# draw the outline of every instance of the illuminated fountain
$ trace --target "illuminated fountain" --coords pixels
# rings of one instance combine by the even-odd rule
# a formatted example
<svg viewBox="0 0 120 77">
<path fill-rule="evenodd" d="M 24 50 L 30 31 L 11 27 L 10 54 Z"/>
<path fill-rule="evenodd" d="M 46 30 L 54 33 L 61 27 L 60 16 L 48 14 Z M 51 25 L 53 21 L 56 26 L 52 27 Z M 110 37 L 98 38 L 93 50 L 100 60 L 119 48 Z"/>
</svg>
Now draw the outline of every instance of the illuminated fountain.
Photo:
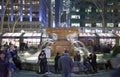
<svg viewBox="0 0 120 77">
<path fill-rule="evenodd" d="M 87 49 L 83 43 L 79 41 L 75 41 L 77 40 L 76 37 L 79 37 L 77 35 L 79 31 L 78 30 L 77 28 L 48 28 L 47 30 L 46 28 L 46 32 L 49 34 L 53 34 L 51 35 L 56 34 L 57 36 L 57 37 L 55 41 L 50 41 L 44 42 L 43 46 L 45 46 L 45 48 L 43 49 L 50 48 L 51 50 L 51 55 L 54 56 L 57 52 L 62 53 L 63 53 L 64 49 L 67 49 L 71 52 L 69 53 L 73 55 L 74 51 L 79 51 L 82 56 L 84 53 L 84 52 L 88 52 L 89 53 L 88 49 Z M 37 50 L 39 51 L 34 54 L 30 54 L 29 52 L 25 52 L 22 57 L 21 56 L 23 62 L 36 63 L 37 63 L 38 59 L 38 56 L 41 50 Z"/>
</svg>

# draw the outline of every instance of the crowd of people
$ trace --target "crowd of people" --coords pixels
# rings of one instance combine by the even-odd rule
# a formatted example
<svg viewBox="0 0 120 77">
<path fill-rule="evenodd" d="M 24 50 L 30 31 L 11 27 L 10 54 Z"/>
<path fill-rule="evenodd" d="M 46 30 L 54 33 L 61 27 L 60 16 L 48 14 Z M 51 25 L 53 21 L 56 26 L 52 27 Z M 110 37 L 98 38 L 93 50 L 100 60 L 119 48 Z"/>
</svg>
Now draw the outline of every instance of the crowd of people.
<svg viewBox="0 0 120 77">
<path fill-rule="evenodd" d="M 21 67 L 21 63 L 19 59 L 17 47 L 15 46 L 11 43 L 8 44 L 7 41 L 4 45 L 0 45 L 0 77 L 12 77 L 12 73 L 14 73 L 14 72 L 17 68 L 21 70 L 22 68 Z"/>
<path fill-rule="evenodd" d="M 83 57 L 83 61 L 81 61 L 81 57 L 83 56 L 81 56 L 79 51 L 75 52 L 73 60 L 69 54 L 69 51 L 68 50 L 64 50 L 62 54 L 60 53 L 56 53 L 56 55 L 54 59 L 54 63 L 55 73 L 62 73 L 62 77 L 71 77 L 71 73 L 73 72 L 77 72 L 84 71 L 86 73 L 97 73 L 97 63 L 96 61 L 97 57 L 95 53 L 94 52 L 89 55 L 88 54 L 87 52 L 85 53 Z M 40 66 L 40 70 L 42 74 L 48 71 L 47 60 L 46 55 L 44 50 L 42 50 L 38 57 L 38 62 Z M 76 71 L 74 71 L 78 69 L 74 69 L 76 64 L 78 66 L 76 67 L 80 70 Z"/>
</svg>

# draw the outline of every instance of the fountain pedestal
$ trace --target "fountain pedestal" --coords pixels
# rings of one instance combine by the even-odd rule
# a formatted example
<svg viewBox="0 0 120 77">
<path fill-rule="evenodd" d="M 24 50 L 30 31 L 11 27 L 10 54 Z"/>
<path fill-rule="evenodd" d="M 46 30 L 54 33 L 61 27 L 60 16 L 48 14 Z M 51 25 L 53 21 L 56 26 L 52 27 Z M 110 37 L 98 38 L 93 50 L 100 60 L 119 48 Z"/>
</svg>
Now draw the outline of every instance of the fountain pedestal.
<svg viewBox="0 0 120 77">
<path fill-rule="evenodd" d="M 63 53 L 64 49 L 66 49 L 70 51 L 70 54 L 72 54 L 73 48 L 73 46 L 70 41 L 67 40 L 66 36 L 70 34 L 78 33 L 79 32 L 78 28 L 47 28 L 46 31 L 48 34 L 56 34 L 57 36 L 57 40 L 53 42 L 55 43 L 51 46 L 52 51 L 52 55 L 55 55 L 57 52 L 62 53 Z"/>
</svg>

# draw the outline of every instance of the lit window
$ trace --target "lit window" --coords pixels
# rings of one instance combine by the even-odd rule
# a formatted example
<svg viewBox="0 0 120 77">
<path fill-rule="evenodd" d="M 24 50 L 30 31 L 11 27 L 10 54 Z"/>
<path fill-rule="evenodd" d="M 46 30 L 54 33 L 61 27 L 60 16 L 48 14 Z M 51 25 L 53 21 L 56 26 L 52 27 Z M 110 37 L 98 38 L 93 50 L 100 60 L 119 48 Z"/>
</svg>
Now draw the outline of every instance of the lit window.
<svg viewBox="0 0 120 77">
<path fill-rule="evenodd" d="M 74 27 L 80 27 L 80 23 L 71 23 L 71 26 Z"/>
<path fill-rule="evenodd" d="M 79 9 L 76 9 L 76 12 L 79 12 Z"/>
<path fill-rule="evenodd" d="M 113 12 L 115 10 L 111 9 L 107 9 L 107 12 Z"/>
<path fill-rule="evenodd" d="M 92 6 L 89 6 L 89 7 L 85 9 L 85 12 L 90 13 L 88 12 L 92 12 Z"/>
<path fill-rule="evenodd" d="M 102 12 L 102 9 L 96 9 L 96 12 Z"/>
<path fill-rule="evenodd" d="M 88 8 L 84 10 L 86 11 L 84 12 L 92 12 L 92 10 Z"/>
<path fill-rule="evenodd" d="M 120 27 L 120 23 L 118 23 L 118 27 Z"/>
<path fill-rule="evenodd" d="M 85 27 L 91 27 L 91 23 L 87 23 L 86 22 Z"/>
<path fill-rule="evenodd" d="M 98 33 L 102 33 L 102 30 L 100 29 L 96 29 L 97 34 Z"/>
<path fill-rule="evenodd" d="M 2 9 L 2 6 L 0 4 L 0 9 Z"/>
<path fill-rule="evenodd" d="M 96 27 L 102 27 L 102 23 L 96 23 Z"/>
<path fill-rule="evenodd" d="M 113 5 L 115 3 L 112 2 L 110 2 L 106 5 Z"/>
<path fill-rule="evenodd" d="M 71 19 L 80 19 L 80 15 L 71 15 Z"/>
<path fill-rule="evenodd" d="M 85 29 L 86 34 L 87 33 L 91 33 L 91 29 Z"/>
<path fill-rule="evenodd" d="M 107 27 L 114 27 L 114 23 L 107 23 Z"/>
</svg>

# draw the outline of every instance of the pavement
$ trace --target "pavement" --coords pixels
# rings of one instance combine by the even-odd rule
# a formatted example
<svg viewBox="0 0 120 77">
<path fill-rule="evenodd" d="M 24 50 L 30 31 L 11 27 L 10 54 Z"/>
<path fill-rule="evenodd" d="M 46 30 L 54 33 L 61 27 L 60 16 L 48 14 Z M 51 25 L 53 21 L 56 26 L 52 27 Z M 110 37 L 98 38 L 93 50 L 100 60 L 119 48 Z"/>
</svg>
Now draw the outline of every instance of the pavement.
<svg viewBox="0 0 120 77">
<path fill-rule="evenodd" d="M 12 77 L 61 77 L 61 74 L 57 74 L 49 72 L 48 72 L 45 74 L 37 74 L 37 73 L 33 71 L 29 71 L 23 70 L 22 71 L 18 71 L 14 72 Z M 104 71 L 99 71 L 98 73 L 92 74 L 83 74 L 85 73 L 80 74 L 76 74 L 72 73 L 72 77 L 110 77 L 110 75 L 112 71 L 106 71 L 102 70 Z"/>
</svg>

